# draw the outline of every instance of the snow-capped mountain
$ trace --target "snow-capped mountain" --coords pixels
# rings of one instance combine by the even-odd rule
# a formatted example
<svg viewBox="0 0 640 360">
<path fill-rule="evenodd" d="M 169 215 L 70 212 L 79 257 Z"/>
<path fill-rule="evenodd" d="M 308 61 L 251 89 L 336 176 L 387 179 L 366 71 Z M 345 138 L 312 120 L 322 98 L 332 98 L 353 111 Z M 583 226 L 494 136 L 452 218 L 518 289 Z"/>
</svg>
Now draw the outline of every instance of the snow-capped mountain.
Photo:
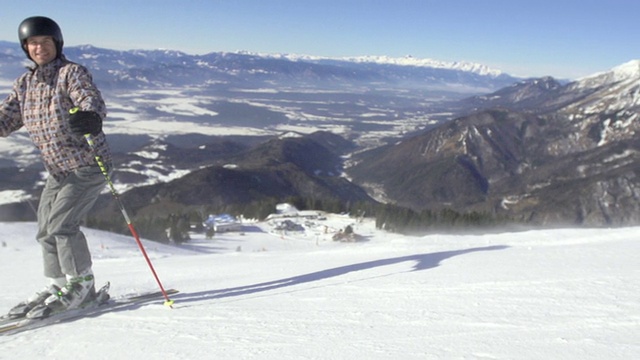
<svg viewBox="0 0 640 360">
<path fill-rule="evenodd" d="M 609 71 L 578 80 L 567 88 L 567 92 L 585 93 L 585 97 L 567 107 L 564 111 L 576 113 L 586 116 L 605 114 L 615 117 L 618 124 L 632 122 L 637 115 L 637 111 L 640 106 L 640 60 L 634 60 L 614 68 Z"/>
<path fill-rule="evenodd" d="M 480 92 L 495 90 L 512 82 L 517 79 L 479 64 L 463 62 L 446 62 L 429 59 L 419 59 L 408 56 L 403 58 L 376 56 L 345 58 L 326 58 L 310 56 L 283 54 L 264 54 L 245 52 L 220 52 L 201 55 L 193 55 L 171 50 L 143 50 L 117 51 L 85 45 L 65 48 L 66 57 L 91 67 L 99 84 L 110 89 L 117 89 L 155 86 L 169 87 L 176 86 L 205 86 L 215 82 L 225 82 L 232 86 L 246 87 L 249 81 L 254 88 L 268 83 L 271 88 L 282 86 L 304 84 L 308 87 L 334 87 L 361 85 L 372 88 L 396 88 L 410 84 L 413 88 L 427 90 L 446 90 L 452 92 Z M 24 57 L 17 43 L 0 42 L 0 67 L 11 67 L 16 62 L 16 58 Z M 4 72 L 4 77 L 15 78 L 17 73 Z"/>
<path fill-rule="evenodd" d="M 246 54 L 266 57 L 271 58 L 320 63 L 325 62 L 342 62 L 365 63 L 371 63 L 383 65 L 392 65 L 418 67 L 432 68 L 448 70 L 452 70 L 469 72 L 484 76 L 486 75 L 496 77 L 504 73 L 500 70 L 491 68 L 485 65 L 476 63 L 460 61 L 461 62 L 450 62 L 424 58 L 417 58 L 410 55 L 403 57 L 377 56 L 332 57 L 325 57 L 295 54 L 278 54 L 243 52 L 239 52 Z"/>
<path fill-rule="evenodd" d="M 633 60 L 615 67 L 607 71 L 591 75 L 577 80 L 577 82 L 586 87 L 595 87 L 599 84 L 603 84 L 621 81 L 627 81 L 631 79 L 635 79 L 640 78 L 640 60 Z"/>
<path fill-rule="evenodd" d="M 608 141 L 627 140 L 633 138 L 640 129 L 640 123 L 636 121 L 640 107 L 640 60 L 634 60 L 607 71 L 595 74 L 564 85 L 550 78 L 526 80 L 491 94 L 474 97 L 467 103 L 478 109 L 499 106 L 515 110 L 527 110 L 542 113 L 556 112 L 567 117 L 570 122 L 574 124 L 576 134 L 581 134 L 581 146 L 563 147 L 568 151 L 584 150 L 594 145 L 588 139 L 596 139 L 596 144 L 602 145 Z"/>
<path fill-rule="evenodd" d="M 640 208 L 637 195 L 640 191 L 637 170 L 640 166 L 638 108 L 640 97 L 640 71 L 636 60 L 608 71 L 564 85 L 550 78 L 526 80 L 493 93 L 462 100 L 459 106 L 470 113 L 417 136 L 405 140 L 354 161 L 357 165 L 348 170 L 356 182 L 380 190 L 389 198 L 418 210 L 448 207 L 502 214 L 529 222 L 544 224 L 627 225 L 640 223 Z"/>
</svg>

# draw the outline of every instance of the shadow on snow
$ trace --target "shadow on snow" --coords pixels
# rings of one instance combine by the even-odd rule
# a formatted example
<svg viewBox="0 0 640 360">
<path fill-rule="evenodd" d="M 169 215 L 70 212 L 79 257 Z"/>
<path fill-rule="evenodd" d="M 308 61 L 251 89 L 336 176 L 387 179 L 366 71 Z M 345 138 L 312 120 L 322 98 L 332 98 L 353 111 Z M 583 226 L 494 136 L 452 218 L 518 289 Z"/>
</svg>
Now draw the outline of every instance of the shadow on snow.
<svg viewBox="0 0 640 360">
<path fill-rule="evenodd" d="M 174 298 L 178 304 L 182 304 L 190 302 L 197 302 L 212 299 L 217 299 L 240 296 L 252 294 L 309 283 L 339 276 L 354 272 L 411 261 L 416 263 L 411 271 L 420 271 L 438 267 L 441 262 L 452 257 L 480 251 L 487 251 L 502 250 L 508 248 L 508 246 L 489 246 L 487 247 L 479 247 L 467 249 L 412 255 L 371 261 L 328 269 L 282 279 L 250 285 L 236 287 L 216 290 L 212 290 L 193 293 L 179 293 Z"/>
</svg>

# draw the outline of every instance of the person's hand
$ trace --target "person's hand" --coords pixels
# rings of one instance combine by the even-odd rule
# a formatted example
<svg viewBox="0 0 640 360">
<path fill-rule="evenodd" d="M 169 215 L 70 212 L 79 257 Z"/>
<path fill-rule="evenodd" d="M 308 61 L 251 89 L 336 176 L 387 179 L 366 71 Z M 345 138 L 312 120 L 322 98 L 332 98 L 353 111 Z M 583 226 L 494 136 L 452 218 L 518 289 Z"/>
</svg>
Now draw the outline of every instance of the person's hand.
<svg viewBox="0 0 640 360">
<path fill-rule="evenodd" d="M 100 133 L 102 129 L 102 119 L 99 114 L 93 111 L 84 111 L 73 109 L 70 112 L 68 119 L 71 131 L 77 135 L 83 136 L 87 134 L 90 134 L 94 136 Z"/>
</svg>

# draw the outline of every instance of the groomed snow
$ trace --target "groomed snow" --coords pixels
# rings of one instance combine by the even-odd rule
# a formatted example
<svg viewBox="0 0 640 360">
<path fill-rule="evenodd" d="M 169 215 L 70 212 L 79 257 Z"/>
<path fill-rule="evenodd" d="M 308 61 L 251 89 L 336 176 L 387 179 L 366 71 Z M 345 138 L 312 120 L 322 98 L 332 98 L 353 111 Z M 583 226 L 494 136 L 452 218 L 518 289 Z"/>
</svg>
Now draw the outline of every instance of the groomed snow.
<svg viewBox="0 0 640 360">
<path fill-rule="evenodd" d="M 266 223 L 248 224 L 244 233 L 226 233 L 209 240 L 197 234 L 191 242 L 179 247 L 144 242 L 164 286 L 182 291 L 174 297 L 174 310 L 163 306 L 163 301 L 8 336 L 0 336 L 0 359 L 162 359 L 601 359 L 640 359 L 640 268 L 638 264 L 640 228 L 542 230 L 499 234 L 405 236 L 377 231 L 369 219 L 361 223 L 343 216 L 332 215 L 305 233 L 273 234 Z M 94 269 L 98 284 L 110 280 L 114 297 L 158 288 L 132 237 L 85 229 L 94 257 Z M 34 223 L 3 223 L 0 256 L 3 290 L 0 294 L 0 309 L 7 309 L 44 285 Z M 350 224 L 367 240 L 355 243 L 339 243 L 329 240 L 332 232 Z"/>
</svg>

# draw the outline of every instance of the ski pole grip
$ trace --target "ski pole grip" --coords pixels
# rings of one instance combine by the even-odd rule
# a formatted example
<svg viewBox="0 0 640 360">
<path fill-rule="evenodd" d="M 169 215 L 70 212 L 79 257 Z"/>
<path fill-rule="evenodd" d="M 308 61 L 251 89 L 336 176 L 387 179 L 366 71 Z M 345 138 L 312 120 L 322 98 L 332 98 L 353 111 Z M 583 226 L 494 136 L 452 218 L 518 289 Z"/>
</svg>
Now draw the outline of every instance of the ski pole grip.
<svg viewBox="0 0 640 360">
<path fill-rule="evenodd" d="M 84 134 L 85 139 L 86 138 L 89 143 L 89 145 L 93 147 L 92 137 L 91 134 Z M 69 110 L 69 114 L 72 115 L 76 113 L 80 110 L 80 108 L 76 106 L 77 107 L 74 107 Z"/>
</svg>

